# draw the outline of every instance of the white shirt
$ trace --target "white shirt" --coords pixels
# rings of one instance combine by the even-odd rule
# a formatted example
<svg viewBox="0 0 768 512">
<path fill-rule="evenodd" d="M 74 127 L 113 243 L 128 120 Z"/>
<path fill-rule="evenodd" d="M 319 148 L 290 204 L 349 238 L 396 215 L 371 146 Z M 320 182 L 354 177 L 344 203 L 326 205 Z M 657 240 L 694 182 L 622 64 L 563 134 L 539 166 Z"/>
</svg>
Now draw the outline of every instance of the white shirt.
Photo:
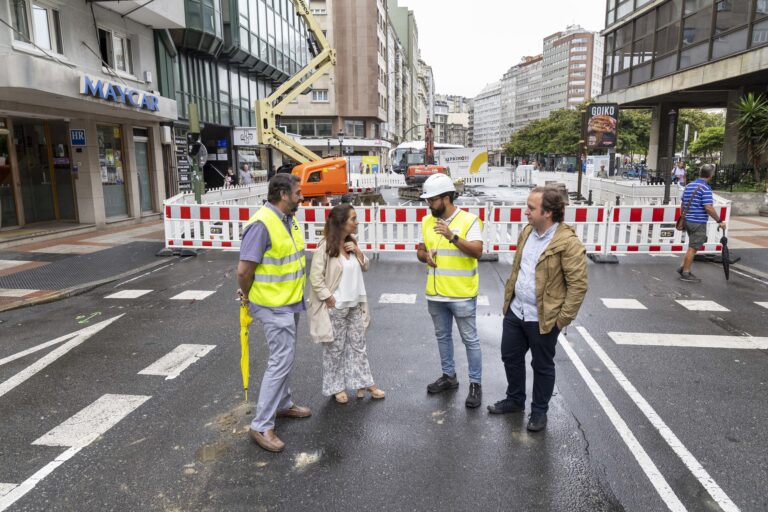
<svg viewBox="0 0 768 512">
<path fill-rule="evenodd" d="M 468 241 L 483 241 L 481 228 L 479 222 L 474 222 L 468 231 L 465 240 Z M 473 299 L 456 298 L 439 295 L 426 295 L 427 300 L 443 302 L 459 302 Z M 453 214 L 447 219 L 444 221 L 450 224 L 460 210 L 457 207 Z M 423 236 L 423 232 L 419 229 L 420 243 L 424 243 Z"/>
<path fill-rule="evenodd" d="M 552 240 L 559 223 L 554 223 L 545 233 L 540 235 L 536 229 L 532 230 L 525 243 L 515 287 L 515 296 L 511 305 L 512 312 L 519 318 L 526 322 L 538 322 L 538 316 L 536 293 L 536 268 L 541 254 L 545 251 Z"/>
<path fill-rule="evenodd" d="M 673 169 L 673 175 L 679 177 L 684 176 L 686 175 L 686 171 L 685 168 L 681 168 L 676 166 Z"/>
<path fill-rule="evenodd" d="M 362 269 L 357 257 L 353 254 L 349 254 L 349 259 L 340 254 L 339 257 L 342 263 L 342 272 L 339 284 L 333 295 L 336 302 L 335 308 L 339 309 L 346 308 L 355 307 L 362 302 L 366 302 L 366 292 L 363 279 Z"/>
</svg>

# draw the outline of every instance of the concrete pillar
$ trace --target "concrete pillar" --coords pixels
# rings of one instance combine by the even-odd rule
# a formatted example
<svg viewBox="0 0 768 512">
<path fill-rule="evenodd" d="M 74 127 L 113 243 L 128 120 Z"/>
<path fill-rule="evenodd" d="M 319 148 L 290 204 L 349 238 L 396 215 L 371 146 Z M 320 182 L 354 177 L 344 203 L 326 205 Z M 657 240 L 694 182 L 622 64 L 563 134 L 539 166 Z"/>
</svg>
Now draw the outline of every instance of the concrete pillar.
<svg viewBox="0 0 768 512">
<path fill-rule="evenodd" d="M 724 144 L 721 162 L 722 165 L 732 165 L 742 163 L 747 163 L 747 157 L 746 152 L 738 148 L 738 137 L 737 130 L 734 125 L 734 121 L 738 116 L 736 105 L 744 93 L 744 89 L 740 88 L 728 92 L 728 105 L 726 111 Z"/>
<path fill-rule="evenodd" d="M 103 225 L 105 221 L 105 213 L 103 191 L 101 181 L 99 158 L 98 135 L 95 122 L 90 120 L 72 119 L 70 123 L 70 129 L 83 129 L 86 133 L 86 145 L 82 147 L 72 147 L 72 164 L 78 168 L 78 172 L 74 176 L 74 182 L 76 194 L 78 217 L 80 224 L 92 224 Z"/>
<path fill-rule="evenodd" d="M 674 154 L 669 155 L 669 113 L 674 107 L 669 104 L 663 103 L 653 107 L 652 112 L 651 131 L 650 136 L 648 162 L 650 168 L 662 173 L 670 171 L 673 165 Z M 675 108 L 678 114 L 679 119 L 679 109 Z"/>
<path fill-rule="evenodd" d="M 132 125 L 122 124 L 121 128 L 123 136 L 122 144 L 124 149 L 123 160 L 124 174 L 126 194 L 126 200 L 129 218 L 139 219 L 141 212 L 138 175 L 135 158 L 135 148 Z"/>
<path fill-rule="evenodd" d="M 659 151 L 661 127 L 661 105 L 655 105 L 651 110 L 652 114 L 647 162 L 649 169 L 658 170 Z"/>
<path fill-rule="evenodd" d="M 156 212 L 162 212 L 162 205 L 166 195 L 163 158 L 162 131 L 162 125 L 155 124 L 150 127 L 150 133 L 149 142 L 150 146 L 149 164 L 151 187 L 153 191 L 153 210 Z"/>
</svg>

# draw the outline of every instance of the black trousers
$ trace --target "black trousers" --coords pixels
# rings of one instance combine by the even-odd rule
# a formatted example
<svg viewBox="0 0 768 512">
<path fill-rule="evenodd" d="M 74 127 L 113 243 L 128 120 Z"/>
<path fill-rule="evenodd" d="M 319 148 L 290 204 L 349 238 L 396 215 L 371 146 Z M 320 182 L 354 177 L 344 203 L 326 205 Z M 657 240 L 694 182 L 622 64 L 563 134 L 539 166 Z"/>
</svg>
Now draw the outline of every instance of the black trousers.
<svg viewBox="0 0 768 512">
<path fill-rule="evenodd" d="M 559 329 L 555 326 L 552 331 L 543 335 L 539 333 L 539 322 L 524 322 L 515 315 L 510 307 L 504 318 L 501 347 L 501 354 L 506 373 L 508 385 L 506 394 L 508 398 L 520 403 L 524 403 L 526 399 L 526 375 L 525 360 L 526 354 L 530 349 L 532 356 L 531 366 L 533 370 L 533 394 L 531 406 L 531 412 L 547 413 L 548 409 L 548 404 L 553 392 L 555 381 L 555 366 L 554 359 Z"/>
</svg>

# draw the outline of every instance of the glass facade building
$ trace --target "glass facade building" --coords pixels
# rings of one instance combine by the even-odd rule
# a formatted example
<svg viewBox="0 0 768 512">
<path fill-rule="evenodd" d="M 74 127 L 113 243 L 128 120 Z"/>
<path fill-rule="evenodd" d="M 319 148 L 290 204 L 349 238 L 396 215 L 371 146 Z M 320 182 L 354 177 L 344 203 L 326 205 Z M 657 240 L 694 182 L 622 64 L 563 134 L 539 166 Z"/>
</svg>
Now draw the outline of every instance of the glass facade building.
<svg viewBox="0 0 768 512">
<path fill-rule="evenodd" d="M 163 42 L 163 34 L 156 34 L 158 53 L 159 82 L 162 95 L 177 100 L 180 120 L 188 119 L 188 103 L 198 103 L 201 121 L 224 126 L 252 126 L 255 122 L 253 107 L 255 101 L 268 95 L 272 90 L 272 84 L 284 81 L 308 63 L 309 55 L 306 40 L 306 28 L 296 14 L 291 0 L 185 0 L 187 27 L 183 30 L 170 30 L 176 53 Z"/>
<path fill-rule="evenodd" d="M 654 3 L 649 0 L 608 0 L 606 20 L 604 68 L 603 94 L 629 87 L 768 44 L 768 0 L 672 0 Z"/>
</svg>

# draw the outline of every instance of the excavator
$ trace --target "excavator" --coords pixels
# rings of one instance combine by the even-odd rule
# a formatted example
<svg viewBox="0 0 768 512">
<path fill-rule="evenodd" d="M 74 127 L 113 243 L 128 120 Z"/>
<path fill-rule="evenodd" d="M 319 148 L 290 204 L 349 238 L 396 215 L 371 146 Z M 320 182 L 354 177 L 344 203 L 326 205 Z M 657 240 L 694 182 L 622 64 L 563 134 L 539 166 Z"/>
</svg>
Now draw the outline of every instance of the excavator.
<svg viewBox="0 0 768 512">
<path fill-rule="evenodd" d="M 329 204 L 341 199 L 358 204 L 385 203 L 380 193 L 350 194 L 346 159 L 341 157 L 324 159 L 312 151 L 300 144 L 277 128 L 278 118 L 288 104 L 302 94 L 308 92 L 316 81 L 336 63 L 336 52 L 329 44 L 315 18 L 311 13 L 306 0 L 291 0 L 295 8 L 296 15 L 300 17 L 307 28 L 307 41 L 312 58 L 306 66 L 276 89 L 270 96 L 256 102 L 257 137 L 258 143 L 271 146 L 298 163 L 290 172 L 299 177 L 302 194 L 310 204 Z"/>
<path fill-rule="evenodd" d="M 406 187 L 399 189 L 399 198 L 412 200 L 419 199 L 421 192 L 421 186 L 427 179 L 430 176 L 437 173 L 450 174 L 447 167 L 435 164 L 434 131 L 428 118 L 425 127 L 425 141 L 424 164 L 408 166 L 405 176 Z"/>
</svg>

